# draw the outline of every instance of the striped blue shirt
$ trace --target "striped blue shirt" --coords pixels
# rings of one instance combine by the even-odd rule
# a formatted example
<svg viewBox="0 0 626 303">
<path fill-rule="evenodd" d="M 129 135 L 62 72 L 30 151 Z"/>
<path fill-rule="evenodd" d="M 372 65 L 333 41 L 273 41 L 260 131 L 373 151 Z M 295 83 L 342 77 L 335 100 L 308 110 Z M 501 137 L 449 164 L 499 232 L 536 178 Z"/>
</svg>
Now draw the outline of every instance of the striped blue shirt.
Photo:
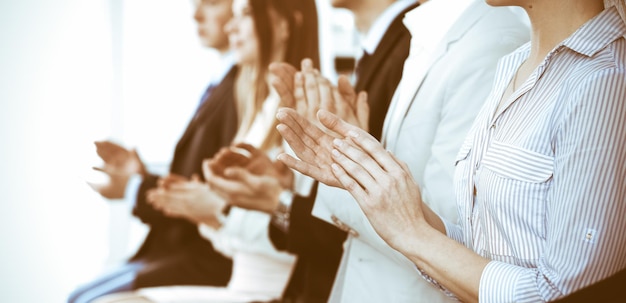
<svg viewBox="0 0 626 303">
<path fill-rule="evenodd" d="M 501 60 L 492 92 L 469 133 L 457 157 L 456 183 L 459 217 L 459 226 L 445 221 L 448 235 L 490 260 L 481 277 L 479 292 L 479 302 L 538 302 L 554 300 L 607 277 L 626 267 L 626 39 L 626 25 L 614 8 L 609 8 L 585 24 L 548 54 L 523 85 L 497 109 L 502 95 L 518 68 L 530 54 L 530 44 L 526 45 Z"/>
</svg>

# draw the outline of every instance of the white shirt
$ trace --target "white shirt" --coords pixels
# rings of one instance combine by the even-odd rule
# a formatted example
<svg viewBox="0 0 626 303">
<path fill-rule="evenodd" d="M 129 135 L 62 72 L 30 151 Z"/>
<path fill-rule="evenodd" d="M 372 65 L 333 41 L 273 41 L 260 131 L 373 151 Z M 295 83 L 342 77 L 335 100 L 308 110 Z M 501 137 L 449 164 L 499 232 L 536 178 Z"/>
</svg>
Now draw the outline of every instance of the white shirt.
<svg viewBox="0 0 626 303">
<path fill-rule="evenodd" d="M 213 73 L 211 74 L 209 83 L 215 85 L 220 83 L 235 64 L 235 56 L 233 52 L 226 52 L 220 56 L 219 60 L 212 66 Z"/>
<path fill-rule="evenodd" d="M 211 241 L 216 250 L 233 259 L 233 272 L 226 291 L 232 294 L 239 293 L 244 294 L 246 299 L 251 294 L 257 295 L 253 301 L 269 301 L 281 297 L 290 276 L 295 260 L 293 255 L 276 250 L 270 240 L 267 228 L 270 222 L 270 215 L 261 212 L 232 207 L 221 228 L 215 229 L 204 224 L 199 224 L 199 230 L 202 235 Z M 270 132 L 277 131 L 272 127 L 279 102 L 278 95 L 273 90 L 266 99 L 247 133 L 243 134 L 242 141 L 259 148 Z M 266 153 L 273 159 L 280 146 Z"/>
<path fill-rule="evenodd" d="M 369 54 L 373 54 L 375 51 L 393 20 L 404 10 L 417 2 L 414 0 L 399 0 L 388 6 L 380 15 L 379 15 L 366 33 L 361 33 L 360 40 L 361 48 Z M 362 54 L 357 54 L 358 59 Z"/>
<path fill-rule="evenodd" d="M 542 302 L 556 299 L 607 277 L 626 267 L 626 141 L 626 25 L 615 8 L 609 8 L 584 25 L 550 52 L 522 86 L 496 111 L 502 95 L 519 66 L 528 58 L 530 51 L 529 43 L 503 59 L 498 68 L 494 88 L 471 130 L 457 157 L 456 187 L 459 215 L 459 226 L 446 222 L 447 234 L 491 261 L 482 272 L 479 291 L 479 302 Z"/>
</svg>

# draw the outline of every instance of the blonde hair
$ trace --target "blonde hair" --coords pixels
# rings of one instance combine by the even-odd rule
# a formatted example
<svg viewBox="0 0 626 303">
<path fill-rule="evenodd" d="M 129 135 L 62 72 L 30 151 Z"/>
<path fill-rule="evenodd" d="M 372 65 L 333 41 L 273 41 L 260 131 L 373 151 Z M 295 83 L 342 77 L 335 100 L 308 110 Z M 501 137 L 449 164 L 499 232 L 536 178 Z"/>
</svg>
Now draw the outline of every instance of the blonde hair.
<svg viewBox="0 0 626 303">
<path fill-rule="evenodd" d="M 258 48 L 259 56 L 258 61 L 252 65 L 244 65 L 240 67 L 235 84 L 235 97 L 237 108 L 239 127 L 236 138 L 243 138 L 249 131 L 257 115 L 261 110 L 266 99 L 274 97 L 270 92 L 268 77 L 269 73 L 268 68 L 273 56 L 284 51 L 281 61 L 286 62 L 294 66 L 299 66 L 301 59 L 310 58 L 314 63 L 314 67 L 319 67 L 319 50 L 317 12 L 315 0 L 247 0 L 251 8 L 255 26 L 255 33 L 259 42 Z M 276 40 L 272 19 L 273 14 L 287 22 L 289 36 L 285 42 L 285 49 L 281 51 L 274 49 Z M 275 127 L 278 123 L 275 118 L 273 124 L 259 149 L 266 151 L 280 145 L 282 139 Z"/>
<path fill-rule="evenodd" d="M 263 104 L 270 95 L 270 90 L 267 79 L 267 75 L 260 74 L 254 66 L 241 66 L 235 84 L 235 99 L 237 108 L 239 128 L 235 138 L 243 138 L 249 131 L 258 113 L 262 111 Z M 281 135 L 274 129 L 278 123 L 275 118 L 267 135 L 258 148 L 264 151 L 267 151 L 281 144 Z"/>
</svg>

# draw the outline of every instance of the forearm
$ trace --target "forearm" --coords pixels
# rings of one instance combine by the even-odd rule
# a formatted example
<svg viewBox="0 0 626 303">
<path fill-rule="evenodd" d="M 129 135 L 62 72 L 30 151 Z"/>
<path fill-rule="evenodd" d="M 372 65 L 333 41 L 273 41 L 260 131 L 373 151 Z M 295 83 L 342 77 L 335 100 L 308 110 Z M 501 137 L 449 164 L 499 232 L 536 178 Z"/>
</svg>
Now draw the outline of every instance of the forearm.
<svg viewBox="0 0 626 303">
<path fill-rule="evenodd" d="M 483 258 L 461 244 L 449 238 L 436 229 L 430 226 L 424 226 L 414 233 L 413 237 L 406 237 L 407 241 L 402 244 L 394 247 L 416 264 L 418 268 L 451 292 L 464 302 L 478 302 L 480 280 L 484 269 L 490 260 Z M 438 222 L 443 226 L 442 220 Z"/>
<path fill-rule="evenodd" d="M 133 215 L 139 218 L 143 222 L 147 224 L 154 224 L 161 221 L 170 220 L 163 213 L 154 208 L 151 204 L 147 202 L 147 191 L 157 186 L 158 176 L 154 175 L 145 175 L 135 198 L 135 204 L 133 208 Z"/>
<path fill-rule="evenodd" d="M 433 228 L 443 234 L 446 235 L 446 229 L 444 224 L 440 216 L 433 211 L 426 205 L 422 202 L 422 209 L 426 222 Z"/>
</svg>

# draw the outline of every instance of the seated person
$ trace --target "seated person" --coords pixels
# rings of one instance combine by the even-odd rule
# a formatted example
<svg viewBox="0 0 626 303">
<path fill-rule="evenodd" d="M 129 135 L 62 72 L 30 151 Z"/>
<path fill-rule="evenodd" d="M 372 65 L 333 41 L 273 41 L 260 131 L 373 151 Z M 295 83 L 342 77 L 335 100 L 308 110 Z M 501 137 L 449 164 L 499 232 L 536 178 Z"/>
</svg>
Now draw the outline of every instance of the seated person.
<svg viewBox="0 0 626 303">
<path fill-rule="evenodd" d="M 189 179 L 173 175 L 160 180 L 159 187 L 148 192 L 148 203 L 168 216 L 184 218 L 197 224 L 200 231 L 214 246 L 219 252 L 233 260 L 232 276 L 226 287 L 192 286 L 186 285 L 143 288 L 133 292 L 114 294 L 100 298 L 97 302 L 235 302 L 268 301 L 280 298 L 288 281 L 295 258 L 287 253 L 277 251 L 270 243 L 267 232 L 270 216 L 264 213 L 228 206 L 228 201 L 196 176 Z M 250 144 L 241 147 L 252 146 L 273 158 L 280 151 L 282 139 L 275 128 L 276 124 L 275 115 L 281 98 L 269 87 L 268 67 L 270 62 L 287 62 L 293 64 L 299 62 L 305 57 L 314 58 L 314 63 L 318 66 L 319 58 L 317 40 L 317 18 L 314 0 L 234 0 L 233 5 L 234 17 L 227 27 L 233 50 L 237 58 L 239 73 L 237 77 L 235 98 L 241 123 L 234 142 Z M 240 156 L 233 148 L 224 149 L 212 159 L 205 162 L 203 169 L 205 179 L 210 179 L 214 173 L 228 175 L 230 166 L 243 165 L 253 170 L 256 165 L 263 171 L 265 166 Z M 284 169 L 285 177 L 281 177 L 285 186 L 290 186 L 293 176 L 289 169 Z"/>
</svg>

